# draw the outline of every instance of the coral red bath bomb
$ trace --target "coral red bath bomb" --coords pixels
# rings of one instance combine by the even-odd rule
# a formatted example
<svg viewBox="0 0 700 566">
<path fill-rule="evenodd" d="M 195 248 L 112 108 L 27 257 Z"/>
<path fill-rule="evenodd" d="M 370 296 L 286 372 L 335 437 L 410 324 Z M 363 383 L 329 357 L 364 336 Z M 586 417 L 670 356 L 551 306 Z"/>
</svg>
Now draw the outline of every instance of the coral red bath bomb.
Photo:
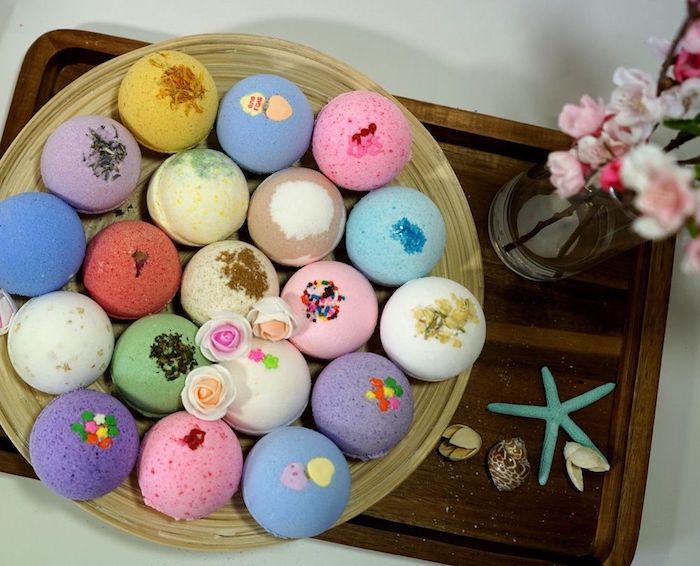
<svg viewBox="0 0 700 566">
<path fill-rule="evenodd" d="M 176 248 L 167 235 L 154 225 L 141 221 L 123 221 L 108 226 L 95 235 L 88 246 L 83 267 L 83 280 L 88 293 L 111 317 L 119 319 L 135 319 L 160 311 L 172 300 L 178 289 L 181 277 L 181 268 Z"/>
<path fill-rule="evenodd" d="M 242 451 L 236 435 L 222 420 L 203 421 L 183 411 L 169 415 L 157 422 L 144 437 L 138 463 L 138 482 L 146 505 L 178 520 L 191 520 L 207 516 L 226 504 L 238 489 L 243 467 Z"/>
<path fill-rule="evenodd" d="M 411 158 L 412 134 L 410 124 L 399 107 L 386 97 L 372 91 L 353 91 L 336 96 L 321 110 L 317 118 L 312 137 L 312 152 L 321 172 L 339 187 L 358 191 L 375 189 L 385 185 L 398 175 Z"/>
</svg>

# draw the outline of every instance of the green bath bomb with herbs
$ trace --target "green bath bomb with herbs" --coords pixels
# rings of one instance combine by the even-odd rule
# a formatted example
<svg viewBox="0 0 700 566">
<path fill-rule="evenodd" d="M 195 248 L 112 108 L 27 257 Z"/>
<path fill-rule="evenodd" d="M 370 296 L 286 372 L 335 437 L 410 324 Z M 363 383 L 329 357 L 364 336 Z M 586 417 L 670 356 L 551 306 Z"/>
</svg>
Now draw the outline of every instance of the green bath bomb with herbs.
<svg viewBox="0 0 700 566">
<path fill-rule="evenodd" d="M 190 321 L 180 316 L 172 314 L 155 314 L 139 319 L 128 327 L 117 341 L 111 363 L 111 374 L 115 392 L 127 405 L 148 417 L 159 417 L 176 412 L 182 409 L 181 393 L 188 373 L 198 367 L 211 364 L 202 355 L 195 343 L 195 337 L 198 327 Z"/>
</svg>

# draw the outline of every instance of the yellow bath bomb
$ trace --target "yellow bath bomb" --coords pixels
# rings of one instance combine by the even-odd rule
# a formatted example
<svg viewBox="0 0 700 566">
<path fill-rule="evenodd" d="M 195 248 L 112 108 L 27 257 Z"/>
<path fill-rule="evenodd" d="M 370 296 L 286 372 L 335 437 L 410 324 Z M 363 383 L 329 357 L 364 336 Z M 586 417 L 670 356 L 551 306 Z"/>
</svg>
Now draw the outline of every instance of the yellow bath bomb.
<svg viewBox="0 0 700 566">
<path fill-rule="evenodd" d="M 118 108 L 122 121 L 142 145 L 159 152 L 174 153 L 194 146 L 206 138 L 213 127 L 218 107 L 218 94 L 214 80 L 204 65 L 189 55 L 173 51 L 160 51 L 141 58 L 129 69 L 121 83 L 118 95 Z"/>
</svg>

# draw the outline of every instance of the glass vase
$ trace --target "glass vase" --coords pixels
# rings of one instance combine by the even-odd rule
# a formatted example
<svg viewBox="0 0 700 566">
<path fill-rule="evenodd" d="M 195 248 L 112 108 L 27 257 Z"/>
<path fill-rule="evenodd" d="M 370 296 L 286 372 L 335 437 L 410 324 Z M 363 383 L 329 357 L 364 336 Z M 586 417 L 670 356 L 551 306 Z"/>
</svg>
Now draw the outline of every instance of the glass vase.
<svg viewBox="0 0 700 566">
<path fill-rule="evenodd" d="M 611 257 L 628 250 L 644 241 L 630 228 L 637 215 L 627 197 L 620 199 L 614 191 L 601 190 L 593 181 L 580 193 L 569 199 L 563 199 L 558 196 L 549 180 L 549 172 L 544 165 L 537 165 L 513 178 L 501 188 L 492 201 L 489 214 L 489 236 L 496 253 L 505 265 L 520 276 L 537 281 L 549 281 L 561 279 L 582 272 Z"/>
</svg>

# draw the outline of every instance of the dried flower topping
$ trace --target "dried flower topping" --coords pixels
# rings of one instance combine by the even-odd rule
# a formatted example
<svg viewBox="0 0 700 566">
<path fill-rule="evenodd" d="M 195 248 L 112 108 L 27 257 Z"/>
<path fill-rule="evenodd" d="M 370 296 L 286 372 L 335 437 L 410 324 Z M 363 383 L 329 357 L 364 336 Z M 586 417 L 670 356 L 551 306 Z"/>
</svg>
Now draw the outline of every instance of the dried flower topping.
<svg viewBox="0 0 700 566">
<path fill-rule="evenodd" d="M 460 298 L 453 292 L 450 299 L 444 298 L 436 299 L 435 304 L 424 307 L 417 307 L 413 309 L 413 314 L 416 321 L 415 329 L 426 340 L 435 338 L 444 344 L 450 343 L 454 348 L 461 348 L 462 342 L 458 337 L 465 332 L 465 328 L 468 323 L 478 324 L 479 320 L 476 307 L 468 297 Z"/>
<path fill-rule="evenodd" d="M 192 428 L 188 434 L 183 437 L 183 442 L 193 451 L 203 445 L 206 432 L 201 430 L 197 428 Z"/>
<path fill-rule="evenodd" d="M 192 109 L 201 114 L 204 110 L 199 102 L 205 97 L 206 89 L 203 85 L 203 74 L 196 75 L 191 68 L 183 64 L 168 66 L 161 62 L 150 59 L 151 64 L 163 70 L 159 83 L 160 89 L 157 95 L 159 99 L 170 98 L 170 108 L 175 110 L 183 104 L 187 116 Z"/>
<path fill-rule="evenodd" d="M 249 350 L 252 331 L 248 320 L 237 313 L 226 311 L 217 313 L 199 329 L 195 337 L 195 342 L 206 359 L 213 361 L 222 361 L 235 359 L 245 355 Z"/>
<path fill-rule="evenodd" d="M 372 389 L 367 390 L 364 395 L 365 399 L 372 402 L 376 401 L 378 406 L 379 411 L 383 413 L 389 410 L 397 411 L 400 406 L 400 397 L 402 397 L 404 392 L 402 387 L 398 385 L 396 380 L 390 376 L 383 380 L 378 377 L 371 377 L 369 381 Z"/>
<path fill-rule="evenodd" d="M 232 376 L 226 367 L 216 364 L 195 369 L 188 374 L 181 396 L 185 410 L 192 415 L 202 420 L 219 420 L 226 414 L 228 407 L 235 401 L 236 391 L 235 384 Z"/>
<path fill-rule="evenodd" d="M 107 415 L 99 413 L 94 413 L 90 411 L 85 411 L 81 413 L 81 422 L 77 422 L 70 425 L 71 430 L 80 436 L 81 441 L 90 445 L 96 445 L 102 450 L 108 450 L 112 447 L 113 439 L 120 435 L 116 418 L 112 415 Z"/>
<path fill-rule="evenodd" d="M 223 264 L 220 269 L 221 277 L 227 280 L 226 284 L 229 289 L 243 292 L 257 300 L 261 299 L 270 287 L 267 275 L 263 266 L 252 250 L 247 248 L 234 251 L 223 251 L 217 255 L 216 260 Z"/>
<path fill-rule="evenodd" d="M 119 135 L 117 129 L 112 125 L 114 132 L 113 138 L 109 139 L 105 126 L 101 125 L 98 131 L 94 129 L 90 128 L 86 135 L 91 139 L 90 153 L 86 156 L 84 153 L 81 161 L 85 162 L 92 171 L 95 177 L 101 178 L 106 181 L 113 181 L 120 177 L 120 164 L 123 162 L 127 155 L 126 147 L 119 140 Z"/>
<path fill-rule="evenodd" d="M 181 334 L 177 333 L 164 333 L 155 337 L 150 349 L 150 358 L 154 359 L 156 363 L 165 376 L 168 381 L 172 381 L 188 373 L 195 368 L 197 363 L 195 359 L 195 347 L 184 340 Z"/>
</svg>

